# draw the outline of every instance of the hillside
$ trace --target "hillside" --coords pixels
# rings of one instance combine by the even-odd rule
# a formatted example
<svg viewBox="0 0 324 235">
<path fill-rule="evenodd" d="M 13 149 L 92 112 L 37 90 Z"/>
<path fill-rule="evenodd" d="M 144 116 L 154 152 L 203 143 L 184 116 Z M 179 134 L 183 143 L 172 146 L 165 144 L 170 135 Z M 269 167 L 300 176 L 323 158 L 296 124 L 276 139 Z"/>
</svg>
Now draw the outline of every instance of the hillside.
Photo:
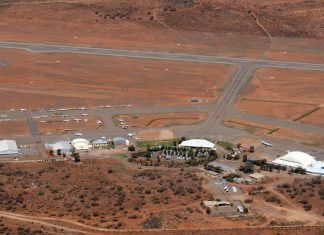
<svg viewBox="0 0 324 235">
<path fill-rule="evenodd" d="M 272 36 L 314 38 L 324 38 L 323 26 L 324 24 L 324 2 L 320 0 L 313 0 L 309 1 L 295 0 L 288 1 L 278 0 L 262 0 L 258 1 L 252 0 L 160 0 L 139 0 L 135 1 L 123 0 L 106 0 L 52 1 L 45 0 L 39 1 L 0 0 L 0 21 L 4 23 L 14 20 L 31 25 L 42 23 L 48 21 L 57 22 L 61 21 L 66 22 L 99 24 L 102 28 L 112 23 L 123 21 L 130 22 L 156 28 L 165 26 L 180 30 L 226 33 L 236 33 L 252 35 L 266 35 L 257 24 L 253 13 Z M 47 1 L 51 3 L 43 4 Z"/>
</svg>

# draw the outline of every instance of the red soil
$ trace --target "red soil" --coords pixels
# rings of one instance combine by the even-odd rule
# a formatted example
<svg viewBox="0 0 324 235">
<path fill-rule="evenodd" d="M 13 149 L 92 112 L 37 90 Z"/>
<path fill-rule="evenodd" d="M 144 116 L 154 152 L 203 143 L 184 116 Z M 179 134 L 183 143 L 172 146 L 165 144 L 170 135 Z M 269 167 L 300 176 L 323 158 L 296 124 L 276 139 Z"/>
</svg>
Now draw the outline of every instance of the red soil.
<svg viewBox="0 0 324 235">
<path fill-rule="evenodd" d="M 171 105 L 188 104 L 191 98 L 204 98 L 212 102 L 216 100 L 230 75 L 234 69 L 234 66 L 228 65 L 208 64 L 185 62 L 131 59 L 85 55 L 50 53 L 46 54 L 37 54 L 19 51 L 1 50 L 8 61 L 8 65 L 0 67 L 0 87 L 1 109 L 21 108 L 62 107 L 88 106 L 132 104 L 137 105 Z"/>
<path fill-rule="evenodd" d="M 263 68 L 265 69 L 258 69 L 254 74 L 250 82 L 241 94 L 235 105 L 237 109 L 263 115 L 289 119 L 295 121 L 300 121 L 316 125 L 323 126 L 324 124 L 323 118 L 321 118 L 322 113 L 322 106 L 324 103 L 324 98 L 323 94 L 324 86 L 322 79 L 324 76 L 324 72 L 318 71 L 313 71 L 286 69 Z"/>
</svg>

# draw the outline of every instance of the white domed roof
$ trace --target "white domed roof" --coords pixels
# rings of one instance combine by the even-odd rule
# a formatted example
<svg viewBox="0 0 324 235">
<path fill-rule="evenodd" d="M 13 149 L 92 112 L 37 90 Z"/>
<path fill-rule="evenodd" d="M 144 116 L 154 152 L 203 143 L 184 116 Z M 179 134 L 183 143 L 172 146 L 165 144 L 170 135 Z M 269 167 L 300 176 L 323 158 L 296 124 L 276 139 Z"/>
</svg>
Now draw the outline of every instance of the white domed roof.
<svg viewBox="0 0 324 235">
<path fill-rule="evenodd" d="M 291 167 L 300 167 L 304 168 L 308 166 L 309 166 L 316 161 L 315 158 L 306 153 L 298 151 L 291 151 L 293 152 L 289 152 L 285 155 L 281 157 L 280 157 L 273 161 L 274 164 L 283 165 Z"/>
<path fill-rule="evenodd" d="M 82 143 L 89 144 L 89 141 L 85 139 L 80 138 L 76 138 L 78 139 L 74 139 L 72 142 L 72 145 L 78 143 Z"/>
<path fill-rule="evenodd" d="M 182 142 L 179 146 L 182 147 L 186 147 L 201 148 L 199 147 L 204 148 L 208 148 L 213 149 L 215 148 L 215 144 L 213 144 L 213 143 L 203 139 L 190 139 L 192 140 L 187 140 Z"/>
</svg>

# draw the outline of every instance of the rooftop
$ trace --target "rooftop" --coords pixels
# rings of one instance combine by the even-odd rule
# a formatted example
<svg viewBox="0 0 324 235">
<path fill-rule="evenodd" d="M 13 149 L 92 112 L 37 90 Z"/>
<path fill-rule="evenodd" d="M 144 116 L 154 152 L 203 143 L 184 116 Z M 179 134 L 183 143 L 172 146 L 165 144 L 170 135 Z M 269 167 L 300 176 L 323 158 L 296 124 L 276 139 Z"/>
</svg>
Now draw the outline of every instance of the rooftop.
<svg viewBox="0 0 324 235">
<path fill-rule="evenodd" d="M 187 140 L 182 142 L 179 146 L 182 147 L 187 147 L 202 148 L 206 148 L 215 149 L 215 144 L 212 143 L 212 142 L 202 139 L 190 139 L 192 140 Z"/>
</svg>

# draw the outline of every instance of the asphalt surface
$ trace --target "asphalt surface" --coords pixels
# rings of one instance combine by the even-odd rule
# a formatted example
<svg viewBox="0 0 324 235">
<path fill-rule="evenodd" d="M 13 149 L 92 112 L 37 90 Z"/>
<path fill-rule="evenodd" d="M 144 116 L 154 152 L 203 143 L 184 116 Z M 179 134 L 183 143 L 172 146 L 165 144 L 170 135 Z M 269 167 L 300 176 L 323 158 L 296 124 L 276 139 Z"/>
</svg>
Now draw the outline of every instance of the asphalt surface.
<svg viewBox="0 0 324 235">
<path fill-rule="evenodd" d="M 37 130 L 36 128 L 32 117 L 27 117 L 27 124 L 31 133 L 32 136 L 37 136 Z"/>
<path fill-rule="evenodd" d="M 261 67 L 274 67 L 324 71 L 324 64 L 319 64 L 296 62 L 266 60 L 262 59 L 251 59 L 211 56 L 183 54 L 174 53 L 125 50 L 74 46 L 54 45 L 0 41 L 0 48 L 4 48 L 21 49 L 36 53 L 52 52 L 55 53 L 72 53 L 98 55 L 135 58 L 164 60 L 187 61 L 206 63 L 234 64 L 237 69 L 232 75 L 226 87 L 216 103 L 201 105 L 189 104 L 185 106 L 165 107 L 147 107 L 113 108 L 109 109 L 97 108 L 84 111 L 77 110 L 65 111 L 62 113 L 73 114 L 89 113 L 89 115 L 98 116 L 106 121 L 104 127 L 95 130 L 87 131 L 82 131 L 85 138 L 97 138 L 101 136 L 127 136 L 127 133 L 134 130 L 124 130 L 115 126 L 112 120 L 113 115 L 124 113 L 151 113 L 170 112 L 203 111 L 211 113 L 205 122 L 194 125 L 176 126 L 171 128 L 177 136 L 213 138 L 230 140 L 241 136 L 254 138 L 257 136 L 242 131 L 225 127 L 221 125 L 221 121 L 226 117 L 239 117 L 248 120 L 291 129 L 308 133 L 313 133 L 323 135 L 324 131 L 323 127 L 308 125 L 281 119 L 274 118 L 248 113 L 244 113 L 235 111 L 232 104 L 243 86 L 249 79 L 254 70 Z M 277 146 L 278 154 L 288 150 L 286 146 L 290 146 L 290 150 L 302 150 L 311 153 L 315 156 L 323 156 L 324 150 L 318 147 L 301 145 L 285 140 L 280 140 L 273 138 L 268 138 Z M 29 137 L 14 137 L 19 144 L 30 144 L 34 143 L 38 140 L 37 133 L 34 123 L 29 113 L 16 111 L 7 113 L 12 118 L 26 118 L 31 134 Z M 56 140 L 60 140 L 64 137 L 73 139 L 75 137 L 72 133 L 64 136 L 60 135 L 47 135 L 41 136 L 42 142 L 51 142 Z M 33 117 L 44 114 L 50 115 L 54 113 L 46 111 L 38 111 L 30 113 Z"/>
<path fill-rule="evenodd" d="M 22 49 L 27 50 L 31 52 L 41 52 L 70 53 L 88 54 L 123 57 L 139 58 L 148 59 L 169 60 L 188 61 L 206 63 L 239 64 L 245 63 L 252 64 L 256 67 L 273 67 L 294 68 L 299 69 L 324 70 L 324 64 L 305 63 L 297 62 L 280 61 L 257 59 L 234 58 L 228 57 L 209 56 L 174 53 L 160 52 L 143 51 L 131 50 L 109 49 L 105 48 L 85 47 L 77 46 L 55 45 L 46 44 L 30 43 L 13 42 L 5 41 L 0 41 L 0 48 Z"/>
</svg>

